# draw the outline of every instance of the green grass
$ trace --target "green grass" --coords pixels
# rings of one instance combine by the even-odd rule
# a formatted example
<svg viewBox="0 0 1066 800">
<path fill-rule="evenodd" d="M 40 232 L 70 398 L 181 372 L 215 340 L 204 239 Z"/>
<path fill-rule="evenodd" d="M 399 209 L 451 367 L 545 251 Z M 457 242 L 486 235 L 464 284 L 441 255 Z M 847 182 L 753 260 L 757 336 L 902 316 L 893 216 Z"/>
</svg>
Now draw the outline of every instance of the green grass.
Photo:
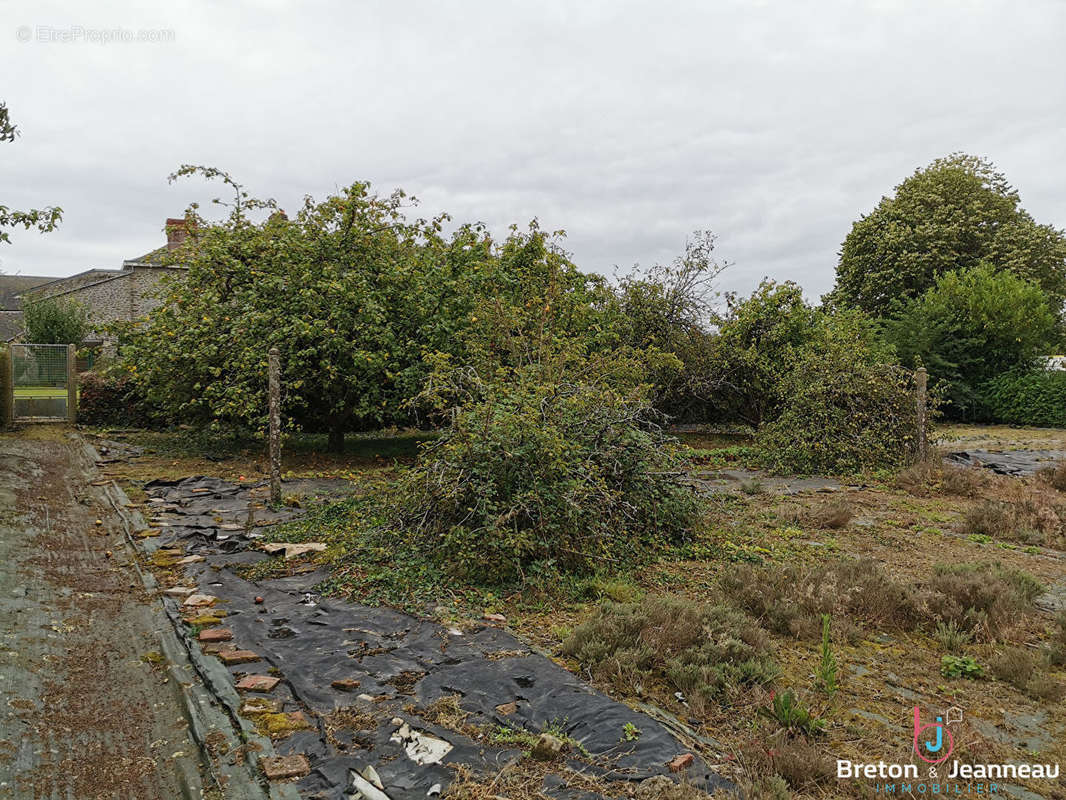
<svg viewBox="0 0 1066 800">
<path fill-rule="evenodd" d="M 65 398 L 69 395 L 66 387 L 33 386 L 16 386 L 14 390 L 14 396 L 20 398 Z"/>
</svg>

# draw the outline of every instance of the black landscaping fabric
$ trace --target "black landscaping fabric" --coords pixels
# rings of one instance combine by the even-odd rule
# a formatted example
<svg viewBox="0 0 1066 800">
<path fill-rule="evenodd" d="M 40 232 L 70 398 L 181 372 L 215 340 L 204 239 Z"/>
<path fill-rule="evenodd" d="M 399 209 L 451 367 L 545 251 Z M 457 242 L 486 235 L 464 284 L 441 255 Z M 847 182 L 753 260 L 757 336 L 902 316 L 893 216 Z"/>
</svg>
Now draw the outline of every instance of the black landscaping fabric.
<svg viewBox="0 0 1066 800">
<path fill-rule="evenodd" d="M 464 764 L 479 774 L 491 775 L 520 754 L 430 723 L 412 712 L 448 695 L 459 695 L 461 707 L 474 725 L 503 725 L 538 733 L 548 724 L 558 724 L 592 755 L 587 761 L 570 752 L 545 783 L 544 792 L 559 798 L 599 797 L 567 787 L 567 767 L 612 780 L 640 781 L 669 773 L 667 763 L 690 750 L 657 721 L 599 693 L 501 628 L 489 625 L 461 632 L 387 608 L 374 608 L 322 597 L 314 589 L 326 576 L 320 571 L 253 583 L 236 575 L 231 567 L 273 557 L 255 548 L 264 527 L 302 515 L 300 508 L 268 509 L 263 484 L 240 485 L 204 476 L 176 481 L 156 481 L 146 485 L 152 526 L 159 529 L 158 546 L 182 546 L 184 556 L 200 554 L 207 560 L 188 565 L 184 584 L 218 598 L 217 607 L 228 612 L 221 625 L 234 631 L 233 645 L 259 654 L 261 661 L 228 667 L 236 682 L 244 674 L 273 674 L 283 679 L 266 697 L 283 701 L 282 711 L 303 711 L 314 727 L 277 742 L 278 754 L 306 753 L 313 772 L 296 783 L 303 798 L 356 798 L 352 775 L 372 765 L 390 799 L 424 798 L 445 790 L 456 774 L 448 765 Z M 453 746 L 440 763 L 417 764 L 393 737 L 400 723 Z M 328 726 L 328 714 L 346 706 L 370 713 L 378 723 L 372 730 L 355 731 Z M 730 787 L 698 757 L 684 777 L 706 791 Z M 336 493 L 338 484 L 326 482 L 285 483 L 286 492 Z M 642 731 L 636 741 L 621 742 L 628 723 Z M 343 680 L 359 681 L 358 689 L 339 690 L 330 685 Z M 498 713 L 497 707 L 514 702 L 518 709 L 509 715 Z M 165 600 L 179 606 L 182 599 Z"/>
<path fill-rule="evenodd" d="M 968 450 L 949 453 L 944 460 L 960 465 L 986 468 L 998 474 L 1014 476 L 1024 476 L 1031 475 L 1046 467 L 1052 466 L 1059 461 L 1066 460 L 1066 451 L 1056 450 L 1014 450 L 1000 451 Z"/>
</svg>

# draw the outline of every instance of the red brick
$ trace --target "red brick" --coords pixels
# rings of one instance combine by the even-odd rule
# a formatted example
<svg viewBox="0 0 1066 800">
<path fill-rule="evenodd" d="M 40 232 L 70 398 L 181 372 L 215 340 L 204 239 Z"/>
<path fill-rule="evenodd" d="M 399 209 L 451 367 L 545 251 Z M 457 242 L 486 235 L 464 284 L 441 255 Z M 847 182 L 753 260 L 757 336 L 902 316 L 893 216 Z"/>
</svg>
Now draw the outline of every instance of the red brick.
<svg viewBox="0 0 1066 800">
<path fill-rule="evenodd" d="M 264 693 L 272 691 L 280 681 L 280 678 L 266 675 L 246 675 L 236 684 L 236 688 L 240 691 L 265 692 Z"/>
<path fill-rule="evenodd" d="M 198 640 L 204 643 L 221 642 L 228 641 L 233 639 L 233 634 L 231 630 L 223 628 L 210 628 L 201 631 L 198 636 Z"/>
<path fill-rule="evenodd" d="M 268 780 L 281 780 L 306 776 L 310 773 L 310 764 L 304 754 L 261 758 L 261 762 L 264 773 Z"/>
<path fill-rule="evenodd" d="M 690 753 L 685 753 L 677 755 L 668 765 L 669 769 L 675 773 L 683 771 L 693 765 L 694 761 L 694 756 Z"/>
<path fill-rule="evenodd" d="M 259 661 L 260 657 L 255 652 L 248 650 L 232 649 L 234 650 L 225 650 L 217 654 L 223 663 L 227 665 L 231 665 L 247 663 Z"/>
<path fill-rule="evenodd" d="M 352 678 L 345 678 L 347 679 L 336 680 L 331 683 L 332 688 L 342 691 L 348 692 L 353 691 L 360 686 L 360 681 Z"/>
</svg>

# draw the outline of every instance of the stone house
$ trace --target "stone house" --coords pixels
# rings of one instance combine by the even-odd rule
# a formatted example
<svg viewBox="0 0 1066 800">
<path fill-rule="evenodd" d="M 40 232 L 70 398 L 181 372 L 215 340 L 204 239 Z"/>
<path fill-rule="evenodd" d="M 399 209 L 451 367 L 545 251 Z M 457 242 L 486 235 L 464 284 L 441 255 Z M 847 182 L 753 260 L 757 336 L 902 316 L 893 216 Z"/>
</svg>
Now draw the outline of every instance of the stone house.
<svg viewBox="0 0 1066 800">
<path fill-rule="evenodd" d="M 0 341 L 19 340 L 23 332 L 21 306 L 28 298 L 59 298 L 79 303 L 86 309 L 93 331 L 83 344 L 90 345 L 101 344 L 109 340 L 104 328 L 112 322 L 137 320 L 159 304 L 157 294 L 165 277 L 180 274 L 184 267 L 163 264 L 163 255 L 182 246 L 186 238 L 185 219 L 166 219 L 167 245 L 135 258 L 124 260 L 120 269 L 92 269 L 59 279 L 27 276 L 0 276 L 0 301 L 4 304 L 0 310 Z"/>
</svg>

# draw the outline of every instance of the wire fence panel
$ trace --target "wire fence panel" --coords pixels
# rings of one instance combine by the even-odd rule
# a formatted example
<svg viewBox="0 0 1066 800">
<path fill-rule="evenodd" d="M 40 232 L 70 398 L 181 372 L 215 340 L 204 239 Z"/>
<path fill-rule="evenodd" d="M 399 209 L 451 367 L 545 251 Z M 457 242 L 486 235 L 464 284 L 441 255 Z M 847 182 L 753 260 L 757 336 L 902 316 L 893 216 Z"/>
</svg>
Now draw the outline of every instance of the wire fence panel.
<svg viewBox="0 0 1066 800">
<path fill-rule="evenodd" d="M 66 345 L 32 344 L 11 344 L 12 375 L 14 390 L 14 417 L 19 418 L 67 418 L 68 389 L 70 382 L 68 371 L 68 349 Z"/>
</svg>

